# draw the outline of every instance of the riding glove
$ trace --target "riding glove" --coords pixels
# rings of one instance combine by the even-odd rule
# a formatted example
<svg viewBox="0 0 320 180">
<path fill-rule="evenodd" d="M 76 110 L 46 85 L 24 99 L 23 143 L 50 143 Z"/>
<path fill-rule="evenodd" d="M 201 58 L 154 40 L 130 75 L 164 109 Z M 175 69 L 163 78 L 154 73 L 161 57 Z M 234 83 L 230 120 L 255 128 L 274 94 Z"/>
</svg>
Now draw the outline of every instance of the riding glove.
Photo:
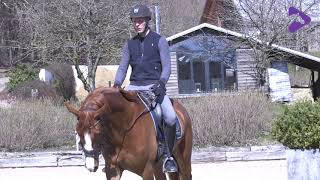
<svg viewBox="0 0 320 180">
<path fill-rule="evenodd" d="M 154 84 L 151 88 L 151 91 L 155 94 L 156 98 L 155 100 L 156 102 L 161 104 L 163 101 L 164 97 L 166 94 L 166 90 L 165 83 L 163 81 L 159 80 L 158 82 Z"/>
</svg>

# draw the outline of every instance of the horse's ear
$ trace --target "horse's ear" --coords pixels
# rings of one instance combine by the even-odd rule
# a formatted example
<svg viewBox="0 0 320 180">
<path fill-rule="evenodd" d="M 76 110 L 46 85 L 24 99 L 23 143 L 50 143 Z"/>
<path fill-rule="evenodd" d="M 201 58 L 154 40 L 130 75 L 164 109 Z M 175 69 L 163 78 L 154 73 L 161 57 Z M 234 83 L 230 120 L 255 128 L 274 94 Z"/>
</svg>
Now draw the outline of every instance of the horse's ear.
<svg viewBox="0 0 320 180">
<path fill-rule="evenodd" d="M 120 92 L 125 99 L 131 102 L 137 102 L 138 100 L 137 93 L 134 91 L 127 91 L 123 89 L 119 89 Z"/>
<path fill-rule="evenodd" d="M 67 102 L 64 102 L 64 104 L 68 110 L 70 112 L 77 116 L 79 116 L 80 112 L 74 107 L 73 107 L 69 101 L 65 101 Z"/>
<path fill-rule="evenodd" d="M 104 114 L 106 114 L 110 112 L 111 112 L 110 106 L 106 103 L 102 106 L 104 107 L 102 107 L 96 111 L 95 110 L 94 117 L 95 118 L 96 118 Z"/>
</svg>

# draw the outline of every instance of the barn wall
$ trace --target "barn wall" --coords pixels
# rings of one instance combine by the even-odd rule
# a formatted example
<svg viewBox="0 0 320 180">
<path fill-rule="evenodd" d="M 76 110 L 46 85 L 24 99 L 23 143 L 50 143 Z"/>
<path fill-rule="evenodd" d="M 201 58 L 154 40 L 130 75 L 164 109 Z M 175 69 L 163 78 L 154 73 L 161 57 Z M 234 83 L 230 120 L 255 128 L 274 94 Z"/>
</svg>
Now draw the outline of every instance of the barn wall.
<svg viewBox="0 0 320 180">
<path fill-rule="evenodd" d="M 167 91 L 167 95 L 171 96 L 171 97 L 179 95 L 178 84 L 178 72 L 177 61 L 177 57 L 176 52 L 170 52 L 171 62 L 171 74 L 169 79 L 166 85 Z"/>
<path fill-rule="evenodd" d="M 257 75 L 254 69 L 256 64 L 253 54 L 253 50 L 247 49 L 237 49 L 236 51 L 237 71 L 237 76 L 238 90 L 240 90 L 253 89 L 258 87 L 258 82 L 259 82 L 256 77 L 257 77 Z"/>
</svg>

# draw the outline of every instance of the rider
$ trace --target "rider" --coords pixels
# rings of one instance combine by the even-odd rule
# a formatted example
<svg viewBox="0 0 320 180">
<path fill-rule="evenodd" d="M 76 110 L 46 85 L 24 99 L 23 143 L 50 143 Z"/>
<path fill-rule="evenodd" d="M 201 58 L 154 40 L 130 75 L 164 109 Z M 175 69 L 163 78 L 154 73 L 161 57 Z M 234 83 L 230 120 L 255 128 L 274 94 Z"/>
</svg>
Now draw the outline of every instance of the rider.
<svg viewBox="0 0 320 180">
<path fill-rule="evenodd" d="M 164 121 L 164 132 L 167 149 L 163 166 L 163 172 L 177 172 L 178 170 L 176 162 L 172 156 L 172 152 L 176 137 L 176 124 L 177 118 L 173 107 L 170 100 L 166 94 L 166 90 L 165 85 L 169 78 L 171 71 L 171 66 L 169 48 L 168 43 L 164 37 L 152 31 L 149 26 L 149 22 L 151 19 L 151 11 L 146 5 L 135 5 L 130 12 L 130 16 L 134 29 L 137 34 L 136 36 L 126 42 L 123 47 L 122 53 L 122 57 L 115 79 L 114 87 L 120 88 L 125 78 L 129 63 L 133 71 L 132 72 L 130 78 L 130 83 L 126 90 L 140 90 L 142 91 L 151 89 L 157 97 L 156 102 L 161 105 L 162 113 Z"/>
</svg>

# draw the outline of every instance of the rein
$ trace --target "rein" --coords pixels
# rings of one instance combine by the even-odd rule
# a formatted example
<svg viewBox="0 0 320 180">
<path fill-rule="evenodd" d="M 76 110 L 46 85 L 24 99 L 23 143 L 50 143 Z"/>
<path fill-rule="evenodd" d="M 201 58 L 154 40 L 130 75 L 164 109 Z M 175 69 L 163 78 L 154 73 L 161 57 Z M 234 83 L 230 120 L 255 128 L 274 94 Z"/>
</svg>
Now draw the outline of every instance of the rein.
<svg viewBox="0 0 320 180">
<path fill-rule="evenodd" d="M 94 128 L 96 125 L 100 123 L 101 119 L 100 119 L 97 121 L 91 126 L 88 128 L 90 129 Z"/>
<path fill-rule="evenodd" d="M 138 120 L 139 118 L 153 110 L 158 105 L 156 104 L 155 106 L 151 106 L 151 109 L 147 108 L 144 108 L 144 112 L 143 110 L 135 119 L 128 127 L 128 128 L 125 129 L 121 144 L 121 146 L 119 152 L 117 153 L 116 162 L 117 163 L 119 156 L 119 155 L 122 150 L 123 145 L 126 135 L 134 126 Z M 100 123 L 101 119 L 100 119 L 96 121 L 93 125 L 89 127 L 91 129 L 95 127 L 96 125 Z"/>
<path fill-rule="evenodd" d="M 125 129 L 121 144 L 121 146 L 116 158 L 116 163 L 117 163 L 119 155 L 122 150 L 123 144 L 127 133 L 133 128 L 136 123 L 138 119 L 149 112 L 150 112 L 150 110 L 146 108 L 145 108 L 143 112 L 142 111 L 136 119 L 135 117 L 135 119 L 131 125 L 127 128 Z"/>
</svg>

